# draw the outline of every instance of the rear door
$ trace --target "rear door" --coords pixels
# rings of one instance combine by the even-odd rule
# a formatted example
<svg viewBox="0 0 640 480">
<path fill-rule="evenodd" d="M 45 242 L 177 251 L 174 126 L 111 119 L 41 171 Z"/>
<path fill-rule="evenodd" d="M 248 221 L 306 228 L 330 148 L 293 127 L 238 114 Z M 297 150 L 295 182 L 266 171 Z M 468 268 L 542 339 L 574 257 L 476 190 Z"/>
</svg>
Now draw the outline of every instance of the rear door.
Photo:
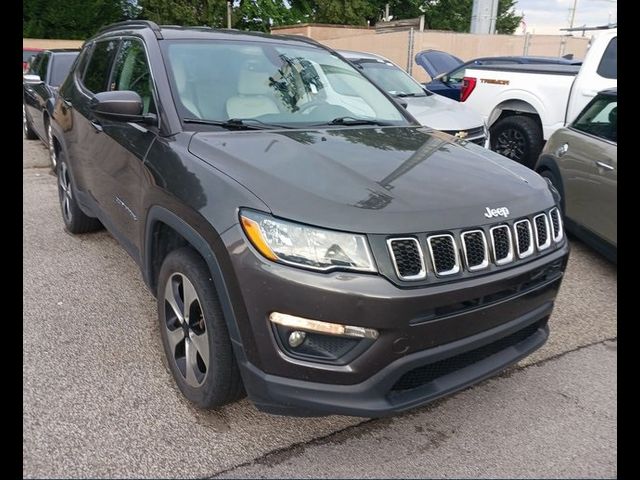
<svg viewBox="0 0 640 480">
<path fill-rule="evenodd" d="M 598 96 L 588 105 L 566 132 L 566 152 L 560 159 L 560 166 L 565 185 L 565 209 L 568 217 L 612 244 L 617 246 L 617 96 Z"/>
<path fill-rule="evenodd" d="M 29 73 L 40 76 L 41 82 L 37 83 L 24 85 L 25 103 L 30 117 L 32 121 L 32 127 L 42 139 L 46 136 L 44 134 L 43 113 L 46 101 L 49 96 L 48 87 L 46 83 L 50 61 L 50 52 L 44 52 L 38 55 L 37 62 L 33 63 L 32 69 Z"/>
</svg>

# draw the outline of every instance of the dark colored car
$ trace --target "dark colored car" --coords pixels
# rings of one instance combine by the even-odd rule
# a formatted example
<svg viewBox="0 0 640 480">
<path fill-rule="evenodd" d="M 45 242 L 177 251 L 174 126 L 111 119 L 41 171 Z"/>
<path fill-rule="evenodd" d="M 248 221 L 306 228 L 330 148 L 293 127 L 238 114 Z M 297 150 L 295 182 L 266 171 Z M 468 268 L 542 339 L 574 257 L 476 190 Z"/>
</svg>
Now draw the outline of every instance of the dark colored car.
<svg viewBox="0 0 640 480">
<path fill-rule="evenodd" d="M 381 416 L 412 408 L 494 375 L 541 346 L 548 337 L 548 322 L 567 262 L 568 249 L 552 187 L 535 172 L 468 141 L 420 125 L 384 91 L 332 50 L 306 38 L 204 28 L 162 27 L 140 20 L 108 27 L 86 42 L 78 61 L 61 88 L 54 115 L 54 143 L 58 156 L 58 187 L 63 223 L 71 234 L 107 227 L 140 266 L 145 282 L 157 299 L 160 334 L 172 375 L 183 394 L 199 407 L 216 407 L 240 398 L 245 391 L 259 409 L 278 414 Z"/>
<path fill-rule="evenodd" d="M 38 48 L 25 47 L 24 49 L 23 47 L 23 60 L 22 58 L 23 73 L 27 72 L 31 59 L 40 52 L 43 50 Z"/>
<path fill-rule="evenodd" d="M 570 125 L 555 131 L 546 144 L 536 166 L 536 171 L 549 179 L 561 194 L 561 203 L 567 230 L 595 248 L 611 261 L 617 264 L 617 87 L 599 92 Z"/>
<path fill-rule="evenodd" d="M 50 159 L 52 168 L 56 169 L 56 158 L 55 151 L 52 147 L 50 121 L 53 111 L 55 100 L 59 87 L 66 77 L 80 50 L 59 49 L 42 51 L 31 61 L 29 69 L 23 77 L 23 130 L 27 139 L 41 139 L 49 148 Z"/>
<path fill-rule="evenodd" d="M 465 69 L 470 66 L 489 65 L 532 64 L 554 64 L 581 65 L 582 61 L 574 58 L 535 56 L 509 56 L 483 57 L 464 62 L 456 56 L 437 50 L 426 50 L 415 54 L 415 62 L 425 70 L 432 80 L 424 84 L 429 90 L 440 95 L 459 101 Z"/>
</svg>

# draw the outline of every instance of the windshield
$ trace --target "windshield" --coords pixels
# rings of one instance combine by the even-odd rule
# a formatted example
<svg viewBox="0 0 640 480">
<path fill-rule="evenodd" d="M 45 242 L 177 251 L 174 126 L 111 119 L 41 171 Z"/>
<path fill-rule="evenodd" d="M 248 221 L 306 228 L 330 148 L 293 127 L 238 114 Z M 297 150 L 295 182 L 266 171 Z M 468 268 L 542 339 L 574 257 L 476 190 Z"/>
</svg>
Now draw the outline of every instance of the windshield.
<svg viewBox="0 0 640 480">
<path fill-rule="evenodd" d="M 356 61 L 371 79 L 391 95 L 406 94 L 414 96 L 426 96 L 424 89 L 411 77 L 401 69 L 388 62 L 366 59 L 368 60 L 360 60 Z"/>
<path fill-rule="evenodd" d="M 262 42 L 177 40 L 162 43 L 176 105 L 183 120 L 224 121 L 231 119 L 255 119 L 267 125 L 283 125 L 291 127 L 326 124 L 338 118 L 360 119 L 395 125 L 403 125 L 408 123 L 398 107 L 386 97 L 355 68 L 329 52 L 319 48 Z"/>
<path fill-rule="evenodd" d="M 73 53 L 69 53 L 53 55 L 53 60 L 51 74 L 50 85 L 57 87 L 63 82 L 67 75 L 78 53 Z"/>
</svg>

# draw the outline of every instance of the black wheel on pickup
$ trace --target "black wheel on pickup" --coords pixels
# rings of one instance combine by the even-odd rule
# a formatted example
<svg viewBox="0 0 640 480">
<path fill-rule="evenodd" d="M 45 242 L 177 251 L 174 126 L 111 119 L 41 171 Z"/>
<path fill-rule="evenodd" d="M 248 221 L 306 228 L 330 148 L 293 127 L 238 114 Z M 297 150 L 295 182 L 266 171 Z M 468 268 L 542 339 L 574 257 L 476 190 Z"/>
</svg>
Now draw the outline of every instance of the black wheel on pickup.
<svg viewBox="0 0 640 480">
<path fill-rule="evenodd" d="M 181 392 L 191 401 L 201 408 L 215 408 L 232 402 L 244 396 L 243 386 L 219 300 L 208 268 L 201 256 L 188 246 L 170 252 L 163 263 L 159 274 L 157 300 L 161 337 L 170 370 Z"/>
<path fill-rule="evenodd" d="M 491 150 L 501 154 L 532 169 L 543 147 L 543 137 L 541 128 L 538 124 L 532 117 L 525 115 L 511 115 L 498 120 L 491 128 Z"/>
</svg>

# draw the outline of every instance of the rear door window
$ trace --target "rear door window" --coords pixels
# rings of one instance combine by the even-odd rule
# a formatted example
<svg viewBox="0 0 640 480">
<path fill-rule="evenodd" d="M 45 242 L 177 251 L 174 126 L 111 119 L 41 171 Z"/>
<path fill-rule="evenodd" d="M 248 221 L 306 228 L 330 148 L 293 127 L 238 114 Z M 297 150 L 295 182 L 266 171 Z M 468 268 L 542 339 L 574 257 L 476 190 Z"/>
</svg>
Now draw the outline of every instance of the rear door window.
<svg viewBox="0 0 640 480">
<path fill-rule="evenodd" d="M 614 37 L 609 43 L 604 53 L 597 70 L 597 73 L 601 76 L 608 79 L 617 79 L 617 37 Z"/>
<path fill-rule="evenodd" d="M 98 93 L 106 91 L 108 86 L 112 63 L 117 51 L 118 40 L 107 40 L 96 42 L 87 66 L 82 82 L 87 89 L 93 93 Z"/>
</svg>

